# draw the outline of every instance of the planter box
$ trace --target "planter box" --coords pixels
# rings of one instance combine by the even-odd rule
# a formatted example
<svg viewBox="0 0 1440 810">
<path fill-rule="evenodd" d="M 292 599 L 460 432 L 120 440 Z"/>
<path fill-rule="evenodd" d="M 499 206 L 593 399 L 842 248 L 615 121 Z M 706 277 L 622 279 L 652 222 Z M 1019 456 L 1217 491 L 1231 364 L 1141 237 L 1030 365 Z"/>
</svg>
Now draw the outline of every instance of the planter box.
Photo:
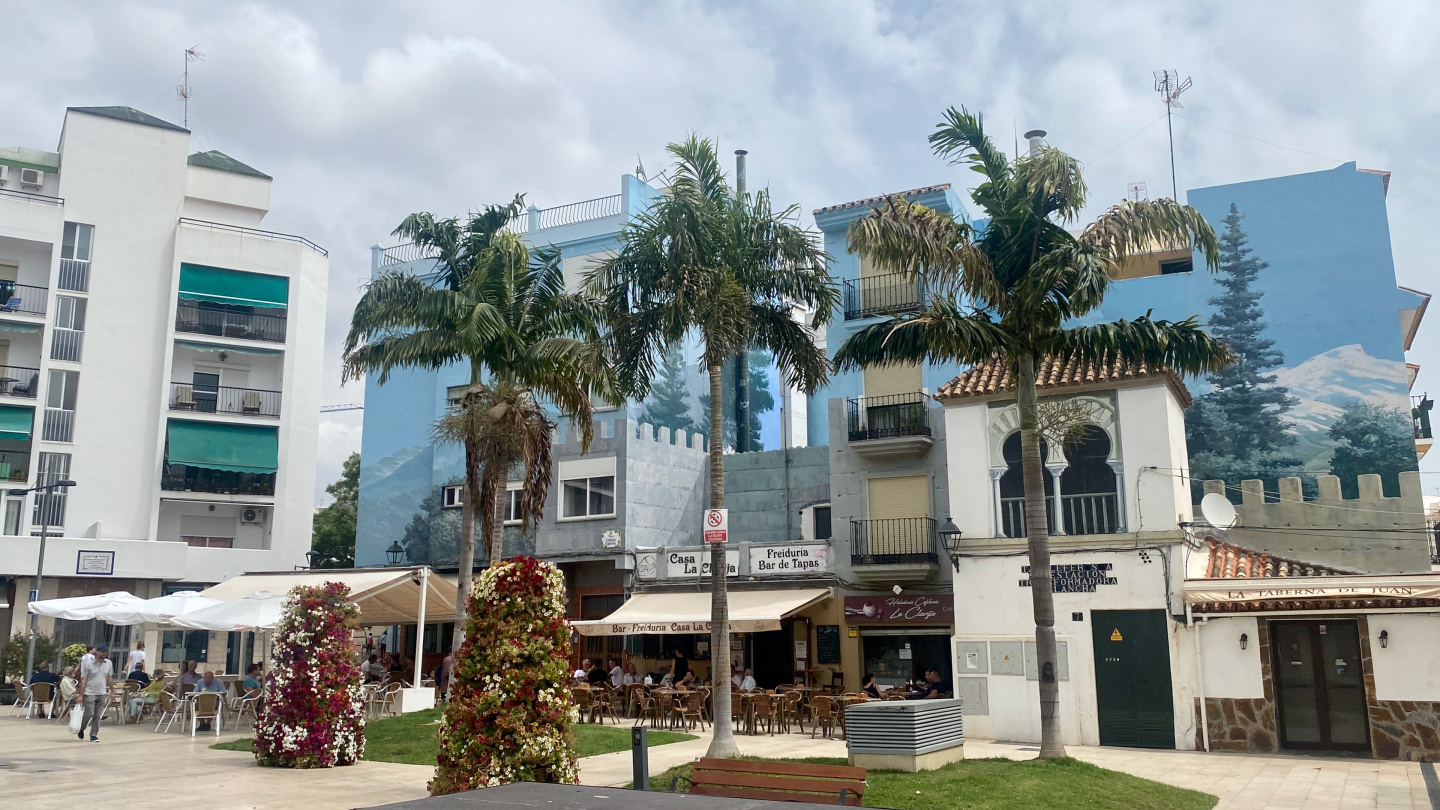
<svg viewBox="0 0 1440 810">
<path fill-rule="evenodd" d="M 962 759 L 964 741 L 962 699 L 950 699 L 905 701 L 881 701 L 852 705 L 845 709 L 846 738 L 850 764 L 860 767 L 908 771 L 931 770 Z"/>
</svg>

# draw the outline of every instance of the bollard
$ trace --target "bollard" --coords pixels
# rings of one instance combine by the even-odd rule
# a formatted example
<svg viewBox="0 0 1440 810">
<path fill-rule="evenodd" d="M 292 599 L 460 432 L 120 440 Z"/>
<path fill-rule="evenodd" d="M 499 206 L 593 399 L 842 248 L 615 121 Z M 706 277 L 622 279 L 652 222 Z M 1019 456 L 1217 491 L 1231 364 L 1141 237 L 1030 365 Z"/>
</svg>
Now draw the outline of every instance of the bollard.
<svg viewBox="0 0 1440 810">
<path fill-rule="evenodd" d="M 648 751 L 648 728 L 643 726 L 632 727 L 633 790 L 649 790 Z"/>
</svg>

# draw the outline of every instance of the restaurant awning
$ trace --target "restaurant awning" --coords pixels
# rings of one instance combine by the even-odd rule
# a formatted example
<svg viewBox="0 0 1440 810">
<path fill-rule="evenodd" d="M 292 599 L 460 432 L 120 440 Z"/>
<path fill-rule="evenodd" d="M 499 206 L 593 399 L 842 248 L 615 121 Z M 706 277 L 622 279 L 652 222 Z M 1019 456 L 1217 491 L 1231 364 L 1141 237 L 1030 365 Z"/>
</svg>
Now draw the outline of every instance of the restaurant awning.
<svg viewBox="0 0 1440 810">
<path fill-rule="evenodd" d="M 320 585 L 331 581 L 349 586 L 352 601 L 360 608 L 362 624 L 371 626 L 415 623 L 420 614 L 421 567 L 403 568 L 347 569 L 243 574 L 204 590 L 201 595 L 225 601 L 240 599 L 262 590 L 277 595 L 284 595 L 297 585 Z M 453 614 L 457 593 L 456 585 L 434 574 L 424 578 L 428 583 L 425 613 L 442 621 L 447 614 Z"/>
<path fill-rule="evenodd" d="M 0 405 L 0 439 L 6 440 L 23 441 L 29 440 L 33 429 L 33 420 L 34 412 L 33 408 L 8 405 Z"/>
<path fill-rule="evenodd" d="M 1285 611 L 1422 609 L 1431 611 L 1440 606 L 1440 573 L 1385 575 L 1333 575 L 1321 576 L 1187 579 L 1183 586 L 1183 597 L 1196 613 L 1260 613 Z"/>
<path fill-rule="evenodd" d="M 288 306 L 288 279 L 284 277 L 186 263 L 182 263 L 178 297 L 187 300 L 196 300 L 224 304 L 259 307 L 284 308 Z"/>
<path fill-rule="evenodd" d="M 254 473 L 275 473 L 278 468 L 278 432 L 275 427 L 178 420 L 171 420 L 168 425 L 167 463 L 227 471 Z"/>
<path fill-rule="evenodd" d="M 609 616 L 600 620 L 570 622 L 571 626 L 582 636 L 609 636 L 639 634 L 676 634 L 709 633 L 711 629 L 711 595 L 707 592 L 637 593 Z M 830 589 L 795 589 L 728 591 L 729 627 L 732 632 L 761 632 L 781 629 L 781 620 L 831 596 Z"/>
</svg>

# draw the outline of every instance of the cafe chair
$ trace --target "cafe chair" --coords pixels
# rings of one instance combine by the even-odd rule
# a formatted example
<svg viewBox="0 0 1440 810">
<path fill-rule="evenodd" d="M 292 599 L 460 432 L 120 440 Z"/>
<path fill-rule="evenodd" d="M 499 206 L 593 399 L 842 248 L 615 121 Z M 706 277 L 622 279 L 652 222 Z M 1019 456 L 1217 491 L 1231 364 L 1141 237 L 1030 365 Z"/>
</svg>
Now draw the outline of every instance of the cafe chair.
<svg viewBox="0 0 1440 810">
<path fill-rule="evenodd" d="M 800 733 L 804 732 L 803 724 L 804 718 L 802 703 L 802 693 L 798 691 L 789 691 L 778 697 L 780 704 L 778 713 L 780 723 L 784 733 L 791 733 L 791 722 L 798 726 Z"/>
<path fill-rule="evenodd" d="M 688 728 L 693 729 L 698 725 L 700 731 L 705 731 L 705 722 L 703 714 L 705 695 L 697 691 L 686 694 L 680 712 L 682 724 L 688 720 Z"/>
<path fill-rule="evenodd" d="M 219 736 L 221 729 L 223 697 L 220 693 L 204 692 L 197 695 L 192 701 L 193 705 L 191 715 L 192 737 L 196 735 L 200 721 L 212 721 L 215 734 Z"/>
<path fill-rule="evenodd" d="M 826 739 L 832 738 L 837 717 L 833 699 L 827 696 L 815 695 L 811 701 L 813 716 L 812 739 L 819 733 L 823 733 Z"/>
<path fill-rule="evenodd" d="M 185 703 L 166 692 L 162 691 L 158 695 L 158 718 L 156 726 L 152 733 L 158 732 L 161 726 L 165 725 L 165 733 L 169 732 L 170 728 L 176 720 L 182 718 L 185 711 Z"/>
<path fill-rule="evenodd" d="M 762 692 L 756 694 L 753 699 L 754 705 L 754 715 L 757 732 L 761 723 L 764 723 L 770 735 L 774 736 L 779 705 L 777 698 L 767 693 Z"/>
<path fill-rule="evenodd" d="M 42 709 L 53 701 L 54 684 L 42 683 L 34 683 L 30 688 L 30 699 L 28 703 L 26 714 L 27 719 L 33 715 L 36 709 Z"/>
<path fill-rule="evenodd" d="M 24 684 L 23 679 L 18 677 L 11 680 L 11 684 L 17 700 L 12 705 L 10 712 L 10 716 L 14 716 L 23 711 L 27 711 L 29 706 L 30 700 L 29 690 Z"/>
</svg>

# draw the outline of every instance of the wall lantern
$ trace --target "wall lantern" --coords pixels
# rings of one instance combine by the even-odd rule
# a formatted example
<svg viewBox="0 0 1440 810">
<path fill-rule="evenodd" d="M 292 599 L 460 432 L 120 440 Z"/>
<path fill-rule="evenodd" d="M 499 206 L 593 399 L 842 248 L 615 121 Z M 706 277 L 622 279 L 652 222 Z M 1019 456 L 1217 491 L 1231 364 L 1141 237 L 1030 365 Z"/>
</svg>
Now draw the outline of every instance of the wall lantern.
<svg viewBox="0 0 1440 810">
<path fill-rule="evenodd" d="M 1248 634 L 1242 633 L 1239 640 L 1240 647 L 1242 651 L 1247 649 L 1248 645 Z"/>
<path fill-rule="evenodd" d="M 946 521 L 940 528 L 938 533 L 951 560 L 956 574 L 960 572 L 959 562 L 960 558 L 960 544 L 962 533 L 956 526 L 951 518 L 947 517 Z"/>
<path fill-rule="evenodd" d="M 405 553 L 405 549 L 399 545 L 398 541 L 394 541 L 385 551 L 390 565 L 395 566 L 399 565 Z"/>
<path fill-rule="evenodd" d="M 1388 630 L 1382 630 L 1379 635 L 1379 642 L 1381 647 L 1384 648 L 1388 647 L 1388 643 L 1389 637 Z"/>
</svg>

